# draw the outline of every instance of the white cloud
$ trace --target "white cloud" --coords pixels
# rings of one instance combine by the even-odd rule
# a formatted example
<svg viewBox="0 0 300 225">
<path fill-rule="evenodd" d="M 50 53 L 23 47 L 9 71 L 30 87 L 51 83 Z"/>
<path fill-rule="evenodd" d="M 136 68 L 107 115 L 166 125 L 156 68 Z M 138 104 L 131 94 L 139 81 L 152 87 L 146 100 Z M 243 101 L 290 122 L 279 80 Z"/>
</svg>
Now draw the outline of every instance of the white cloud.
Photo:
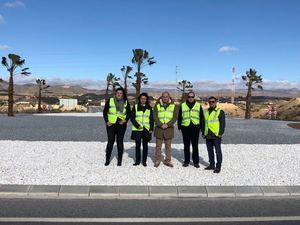
<svg viewBox="0 0 300 225">
<path fill-rule="evenodd" d="M 223 47 L 219 48 L 218 52 L 221 53 L 222 53 L 237 52 L 238 50 L 238 48 L 231 46 L 221 46 Z"/>
<path fill-rule="evenodd" d="M 0 50 L 3 50 L 4 51 L 9 49 L 11 47 L 7 45 L 1 45 L 0 43 Z"/>
<path fill-rule="evenodd" d="M 4 3 L 3 7 L 4 6 L 6 8 L 24 8 L 25 6 L 25 4 L 21 1 L 10 1 L 12 2 L 8 2 Z"/>
<path fill-rule="evenodd" d="M 0 14 L 0 25 L 5 23 L 4 17 Z"/>
</svg>

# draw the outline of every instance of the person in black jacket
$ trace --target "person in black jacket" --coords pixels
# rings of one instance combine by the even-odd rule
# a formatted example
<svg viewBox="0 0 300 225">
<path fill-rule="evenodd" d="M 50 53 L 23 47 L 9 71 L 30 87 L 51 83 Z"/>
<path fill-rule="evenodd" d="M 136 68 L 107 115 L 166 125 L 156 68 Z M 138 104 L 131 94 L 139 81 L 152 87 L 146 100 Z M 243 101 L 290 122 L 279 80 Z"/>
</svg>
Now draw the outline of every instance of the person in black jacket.
<svg viewBox="0 0 300 225">
<path fill-rule="evenodd" d="M 148 144 L 151 139 L 152 134 L 154 125 L 153 112 L 153 111 L 149 103 L 149 97 L 147 93 L 143 93 L 139 95 L 138 100 L 138 104 L 136 104 L 133 108 L 131 113 L 132 131 L 131 139 L 135 140 L 136 148 L 136 159 L 134 164 L 132 165 L 136 166 L 140 165 L 141 161 L 141 145 L 143 142 L 143 147 L 142 164 L 146 167 L 147 165 L 146 160 L 147 162 L 148 148 Z"/>
<path fill-rule="evenodd" d="M 103 112 L 104 121 L 105 121 L 108 138 L 108 141 L 106 149 L 106 157 L 105 166 L 108 166 L 110 163 L 111 154 L 113 149 L 114 142 L 117 137 L 118 160 L 117 166 L 121 166 L 122 162 L 122 158 L 124 149 L 124 137 L 127 127 L 127 123 L 130 118 L 130 106 L 126 96 L 125 90 L 122 88 L 117 88 L 115 92 L 115 96 L 108 99 L 105 105 Z"/>
<path fill-rule="evenodd" d="M 196 168 L 199 168 L 199 151 L 198 147 L 199 137 L 200 131 L 204 123 L 204 119 L 203 110 L 200 103 L 196 102 L 195 97 L 195 93 L 191 91 L 188 93 L 187 100 L 180 105 L 178 116 L 178 128 L 182 133 L 184 145 L 184 160 L 183 167 L 189 166 L 190 162 L 190 146 L 192 142 L 192 157 L 193 163 Z"/>
<path fill-rule="evenodd" d="M 204 116 L 205 118 L 205 126 L 203 136 L 206 140 L 206 142 L 210 165 L 204 169 L 208 170 L 214 170 L 214 173 L 218 173 L 221 171 L 222 159 L 221 142 L 225 129 L 225 115 L 224 111 L 217 107 L 217 99 L 213 96 L 209 98 L 209 108 L 205 110 Z M 214 147 L 216 152 L 217 163 L 215 165 L 214 152 Z"/>
</svg>

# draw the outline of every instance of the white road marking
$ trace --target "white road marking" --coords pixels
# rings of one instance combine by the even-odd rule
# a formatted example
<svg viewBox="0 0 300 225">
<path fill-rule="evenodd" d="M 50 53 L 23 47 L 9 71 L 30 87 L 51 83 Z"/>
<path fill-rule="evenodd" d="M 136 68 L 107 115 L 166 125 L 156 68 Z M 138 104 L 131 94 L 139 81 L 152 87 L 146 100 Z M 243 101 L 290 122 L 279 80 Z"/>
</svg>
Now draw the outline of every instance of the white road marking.
<svg viewBox="0 0 300 225">
<path fill-rule="evenodd" d="M 211 222 L 264 222 L 287 221 L 300 221 L 300 216 L 276 216 L 272 217 L 204 217 L 194 218 L 190 217 L 170 218 L 138 218 L 140 217 L 134 218 L 54 218 L 32 217 L 0 217 L 0 222 L 39 222 L 56 223 L 61 222 L 61 223 L 65 222 L 72 223 L 88 223 L 92 222 L 101 223 L 157 223 L 175 223 L 200 222 L 198 223 L 206 222 L 204 223 Z"/>
</svg>

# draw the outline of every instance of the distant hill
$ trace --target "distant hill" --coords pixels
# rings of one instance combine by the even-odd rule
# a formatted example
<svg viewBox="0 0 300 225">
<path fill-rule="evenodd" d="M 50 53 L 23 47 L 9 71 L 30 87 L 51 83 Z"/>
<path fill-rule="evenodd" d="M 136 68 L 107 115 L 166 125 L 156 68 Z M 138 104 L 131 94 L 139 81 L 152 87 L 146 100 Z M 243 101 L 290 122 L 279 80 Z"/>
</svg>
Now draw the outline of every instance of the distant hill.
<svg viewBox="0 0 300 225">
<path fill-rule="evenodd" d="M 82 96 L 86 95 L 85 97 L 89 96 L 94 97 L 98 97 L 103 98 L 106 90 L 102 90 L 90 89 L 84 88 L 79 85 L 70 86 L 64 85 L 55 85 L 48 88 L 48 93 L 44 94 L 44 96 L 55 97 L 63 97 Z M 291 98 L 295 97 L 300 96 L 300 89 L 296 88 L 290 89 L 280 89 L 272 90 L 254 91 L 252 96 L 282 97 L 287 98 Z M 35 96 L 37 91 L 37 86 L 34 84 L 25 84 L 21 85 L 15 85 L 15 96 Z M 195 89 L 196 94 L 202 97 L 208 96 L 212 95 L 218 97 L 231 97 L 231 89 L 221 89 L 213 91 L 211 90 L 208 91 Z M 180 96 L 180 93 L 174 88 L 170 89 L 154 88 L 156 87 L 146 88 L 148 87 L 142 89 L 142 91 L 147 92 L 154 97 L 159 97 L 164 90 L 168 91 L 174 96 Z M 0 95 L 7 95 L 8 82 L 2 81 L 0 84 Z M 236 97 L 246 95 L 246 90 L 238 89 L 236 92 Z M 129 94 L 134 94 L 134 89 L 129 89 Z"/>
</svg>

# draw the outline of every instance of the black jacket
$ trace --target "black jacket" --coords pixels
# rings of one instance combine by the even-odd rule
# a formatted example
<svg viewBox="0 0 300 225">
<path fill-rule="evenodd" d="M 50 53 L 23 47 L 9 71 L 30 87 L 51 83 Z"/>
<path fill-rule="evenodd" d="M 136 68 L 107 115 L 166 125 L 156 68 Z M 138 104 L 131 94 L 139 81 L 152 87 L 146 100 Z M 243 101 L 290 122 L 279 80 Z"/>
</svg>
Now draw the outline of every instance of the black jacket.
<svg viewBox="0 0 300 225">
<path fill-rule="evenodd" d="M 220 123 L 220 126 L 219 135 L 223 135 L 225 130 L 225 114 L 223 110 L 220 110 L 220 114 L 218 118 Z M 208 139 L 215 139 L 219 138 L 209 129 L 208 128 L 208 133 L 206 137 Z M 209 114 L 215 109 L 209 108 L 209 110 L 208 108 Z"/>
<path fill-rule="evenodd" d="M 150 132 L 152 132 L 154 128 L 154 124 L 153 111 L 150 105 L 143 106 L 139 104 L 138 105 L 138 111 L 143 111 L 144 113 L 146 109 L 150 110 L 150 130 L 145 129 L 142 131 L 132 131 L 131 138 L 131 139 L 135 140 L 139 140 L 142 138 L 144 138 L 148 140 L 149 141 L 151 140 L 151 136 L 152 136 Z M 135 106 L 134 106 L 131 112 L 131 118 L 130 118 L 133 125 L 133 126 L 138 127 L 139 127 L 139 125 L 135 118 L 136 116 L 136 111 Z"/>
<path fill-rule="evenodd" d="M 110 100 L 108 99 L 105 104 L 105 106 L 103 112 L 103 117 L 106 124 L 108 121 L 108 116 L 109 106 L 109 102 Z M 126 112 L 126 121 L 127 123 L 130 118 L 130 105 L 128 101 L 129 100 L 125 100 L 127 101 Z M 119 119 L 118 120 L 119 122 Z"/>
<path fill-rule="evenodd" d="M 199 112 L 200 120 L 200 125 L 195 125 L 191 122 L 189 126 L 196 127 L 194 126 L 199 126 L 202 130 L 203 128 L 205 119 L 204 121 L 204 115 L 203 110 L 201 105 L 200 107 L 200 114 Z M 178 114 L 178 118 L 177 123 L 179 131 L 182 127 L 181 125 L 182 121 L 182 106 L 181 104 L 179 110 Z M 192 109 L 194 106 L 196 101 L 195 101 L 192 103 L 191 103 L 187 101 L 186 102 L 187 104 L 190 109 Z"/>
</svg>

